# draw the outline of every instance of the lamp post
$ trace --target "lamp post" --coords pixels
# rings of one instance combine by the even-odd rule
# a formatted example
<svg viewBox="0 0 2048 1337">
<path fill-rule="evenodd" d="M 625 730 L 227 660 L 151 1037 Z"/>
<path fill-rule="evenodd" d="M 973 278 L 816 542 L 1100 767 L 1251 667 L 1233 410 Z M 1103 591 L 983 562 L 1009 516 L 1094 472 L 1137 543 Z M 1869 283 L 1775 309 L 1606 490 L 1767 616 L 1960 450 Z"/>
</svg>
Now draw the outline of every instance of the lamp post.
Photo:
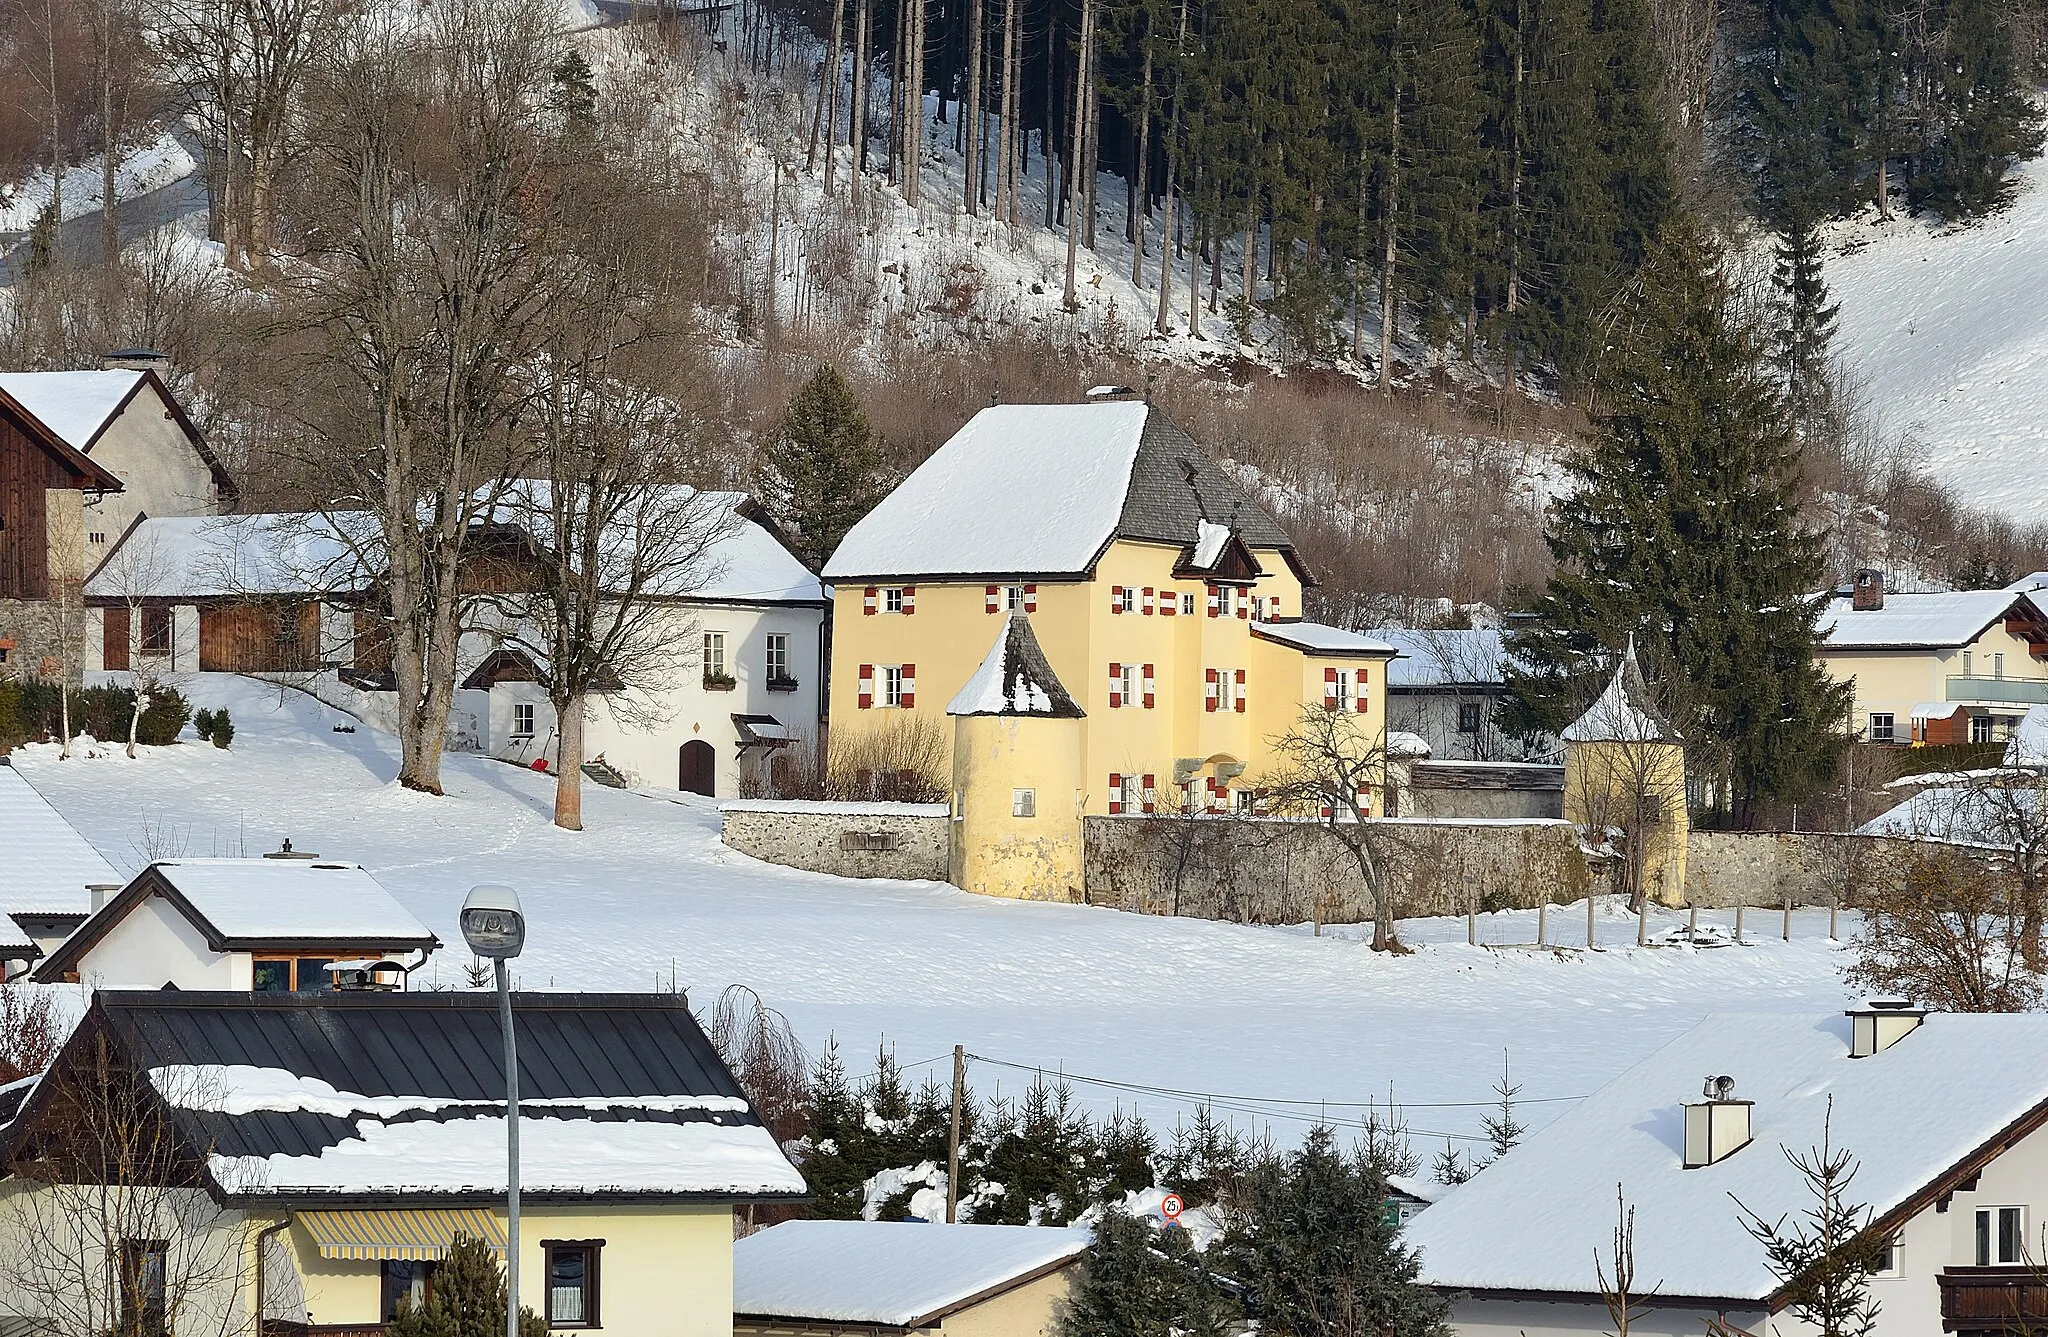
<svg viewBox="0 0 2048 1337">
<path fill-rule="evenodd" d="M 506 1091 L 508 1182 L 506 1337 L 519 1337 L 519 1207 L 518 1094 L 516 1050 L 507 961 L 520 954 L 524 939 L 524 920 L 517 893 L 509 887 L 487 884 L 473 887 L 461 909 L 460 924 L 465 940 L 475 955 L 493 961 L 503 1039 Z"/>
</svg>

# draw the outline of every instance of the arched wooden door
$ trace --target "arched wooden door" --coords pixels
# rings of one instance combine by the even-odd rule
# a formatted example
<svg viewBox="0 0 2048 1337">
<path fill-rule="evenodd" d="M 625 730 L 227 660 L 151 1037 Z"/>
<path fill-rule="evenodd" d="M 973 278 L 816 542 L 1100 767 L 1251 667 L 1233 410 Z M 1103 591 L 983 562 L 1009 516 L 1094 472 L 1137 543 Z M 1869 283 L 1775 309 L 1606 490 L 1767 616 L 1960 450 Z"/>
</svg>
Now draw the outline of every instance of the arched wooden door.
<svg viewBox="0 0 2048 1337">
<path fill-rule="evenodd" d="M 679 790 L 709 797 L 715 796 L 716 755 L 713 746 L 704 740 L 696 739 L 683 744 L 679 750 Z"/>
</svg>

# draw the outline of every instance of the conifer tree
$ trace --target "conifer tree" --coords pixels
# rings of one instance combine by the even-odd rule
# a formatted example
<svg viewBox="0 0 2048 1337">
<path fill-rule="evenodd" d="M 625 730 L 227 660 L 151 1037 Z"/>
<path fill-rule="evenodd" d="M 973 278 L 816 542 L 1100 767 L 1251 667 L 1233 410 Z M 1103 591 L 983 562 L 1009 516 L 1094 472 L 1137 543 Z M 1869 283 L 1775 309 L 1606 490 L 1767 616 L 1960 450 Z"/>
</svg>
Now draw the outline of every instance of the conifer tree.
<svg viewBox="0 0 2048 1337">
<path fill-rule="evenodd" d="M 1512 633 L 1510 728 L 1561 728 L 1590 695 L 1585 689 L 1631 633 L 1654 666 L 1666 667 L 1690 712 L 1681 733 L 1718 741 L 1718 752 L 1689 759 L 1715 813 L 1747 825 L 1758 798 L 1798 798 L 1826 784 L 1839 757 L 1847 693 L 1814 664 L 1821 541 L 1797 516 L 1796 452 L 1784 405 L 1757 334 L 1730 321 L 1730 292 L 1718 245 L 1697 220 L 1681 215 L 1631 286 L 1597 378 L 1593 425 L 1567 464 L 1579 488 L 1553 507 L 1547 539 L 1558 565 L 1530 623 Z"/>
<path fill-rule="evenodd" d="M 1738 1199 L 1736 1204 L 1744 1227 L 1764 1249 L 1768 1267 L 1781 1283 L 1787 1310 L 1823 1337 L 1865 1337 L 1875 1329 L 1879 1307 L 1870 1290 L 1869 1276 L 1880 1267 L 1885 1249 L 1884 1237 L 1870 1233 L 1871 1209 L 1848 1196 L 1860 1164 L 1852 1152 L 1831 1143 L 1832 1100 L 1830 1096 L 1820 1144 L 1801 1154 L 1781 1147 L 1811 1198 L 1801 1210 L 1768 1218 Z"/>
<path fill-rule="evenodd" d="M 2006 193 L 2006 173 L 2017 161 L 2039 154 L 2043 141 L 2041 114 L 2030 101 L 2018 76 L 2012 41 L 1990 0 L 1948 0 L 1944 58 L 1932 65 L 1938 124 L 1914 185 L 1914 198 L 1952 217 L 1982 214 L 1996 206 Z"/>
<path fill-rule="evenodd" d="M 828 1219 L 858 1219 L 862 1213 L 864 1181 L 878 1168 L 871 1150 L 872 1138 L 866 1126 L 863 1102 L 848 1086 L 844 1067 L 839 1057 L 835 1041 L 830 1041 L 816 1063 L 812 1081 L 811 1135 L 802 1169 L 813 1194 L 812 1215 Z"/>
<path fill-rule="evenodd" d="M 506 1331 L 507 1288 L 501 1264 L 492 1249 L 478 1239 L 457 1232 L 435 1274 L 431 1291 L 423 1304 L 415 1304 L 408 1295 L 400 1298 L 395 1314 L 384 1330 L 392 1337 L 498 1337 Z M 529 1308 L 521 1306 L 520 1337 L 545 1337 L 549 1326 Z"/>
<path fill-rule="evenodd" d="M 847 383 L 834 367 L 822 366 L 789 404 L 764 450 L 769 509 L 786 530 L 798 556 L 813 570 L 820 570 L 847 532 L 874 507 L 883 493 L 881 446 Z"/>
</svg>

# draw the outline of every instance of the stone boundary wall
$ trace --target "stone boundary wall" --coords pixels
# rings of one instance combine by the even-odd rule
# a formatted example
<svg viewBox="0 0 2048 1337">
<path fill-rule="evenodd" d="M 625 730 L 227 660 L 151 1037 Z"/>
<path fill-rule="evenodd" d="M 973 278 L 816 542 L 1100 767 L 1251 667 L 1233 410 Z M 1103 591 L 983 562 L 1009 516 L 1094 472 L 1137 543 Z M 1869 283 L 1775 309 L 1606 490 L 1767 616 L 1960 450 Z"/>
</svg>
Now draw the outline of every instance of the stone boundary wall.
<svg viewBox="0 0 2048 1337">
<path fill-rule="evenodd" d="M 1365 922 L 1373 918 L 1371 897 L 1349 845 L 1323 823 L 1240 817 L 1169 816 L 1084 818 L 1085 899 L 1091 904 L 1130 911 L 1255 923 Z M 1397 917 L 1453 915 L 1581 899 L 1596 887 L 1573 825 L 1559 820 L 1524 819 L 1416 820 L 1394 818 L 1373 822 L 1376 840 L 1385 850 Z"/>
<path fill-rule="evenodd" d="M 1863 889 L 1894 884 L 1908 864 L 1936 850 L 1963 850 L 1972 858 L 1989 861 L 1997 857 L 1997 851 L 1889 836 L 1799 832 L 1736 832 L 1694 829 L 1689 836 L 1686 879 L 1686 903 L 1704 908 L 1779 907 L 1789 898 L 1794 907 L 1856 904 Z"/>
<path fill-rule="evenodd" d="M 788 800 L 736 800 L 721 804 L 723 844 L 769 863 L 847 877 L 945 881 L 949 878 L 950 839 L 947 805 L 813 802 Z"/>
</svg>

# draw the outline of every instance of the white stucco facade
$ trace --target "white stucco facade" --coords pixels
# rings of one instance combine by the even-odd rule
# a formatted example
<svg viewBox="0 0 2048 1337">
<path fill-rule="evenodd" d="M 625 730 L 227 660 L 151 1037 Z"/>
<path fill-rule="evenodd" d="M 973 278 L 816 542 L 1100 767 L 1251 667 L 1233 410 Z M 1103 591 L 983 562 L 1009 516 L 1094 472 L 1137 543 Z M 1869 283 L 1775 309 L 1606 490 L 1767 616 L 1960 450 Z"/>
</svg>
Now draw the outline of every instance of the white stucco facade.
<svg viewBox="0 0 2048 1337">
<path fill-rule="evenodd" d="M 86 501 L 88 567 L 103 558 L 137 516 L 193 516 L 217 514 L 222 508 L 217 479 L 154 379 L 146 378 L 90 445 L 88 456 L 121 479 L 122 491 Z"/>
<path fill-rule="evenodd" d="M 152 896 L 136 905 L 82 956 L 78 971 L 79 981 L 95 988 L 157 988 L 172 986 L 182 990 L 247 990 L 251 988 L 251 957 L 248 953 L 214 951 L 198 928 L 161 897 Z"/>
</svg>

